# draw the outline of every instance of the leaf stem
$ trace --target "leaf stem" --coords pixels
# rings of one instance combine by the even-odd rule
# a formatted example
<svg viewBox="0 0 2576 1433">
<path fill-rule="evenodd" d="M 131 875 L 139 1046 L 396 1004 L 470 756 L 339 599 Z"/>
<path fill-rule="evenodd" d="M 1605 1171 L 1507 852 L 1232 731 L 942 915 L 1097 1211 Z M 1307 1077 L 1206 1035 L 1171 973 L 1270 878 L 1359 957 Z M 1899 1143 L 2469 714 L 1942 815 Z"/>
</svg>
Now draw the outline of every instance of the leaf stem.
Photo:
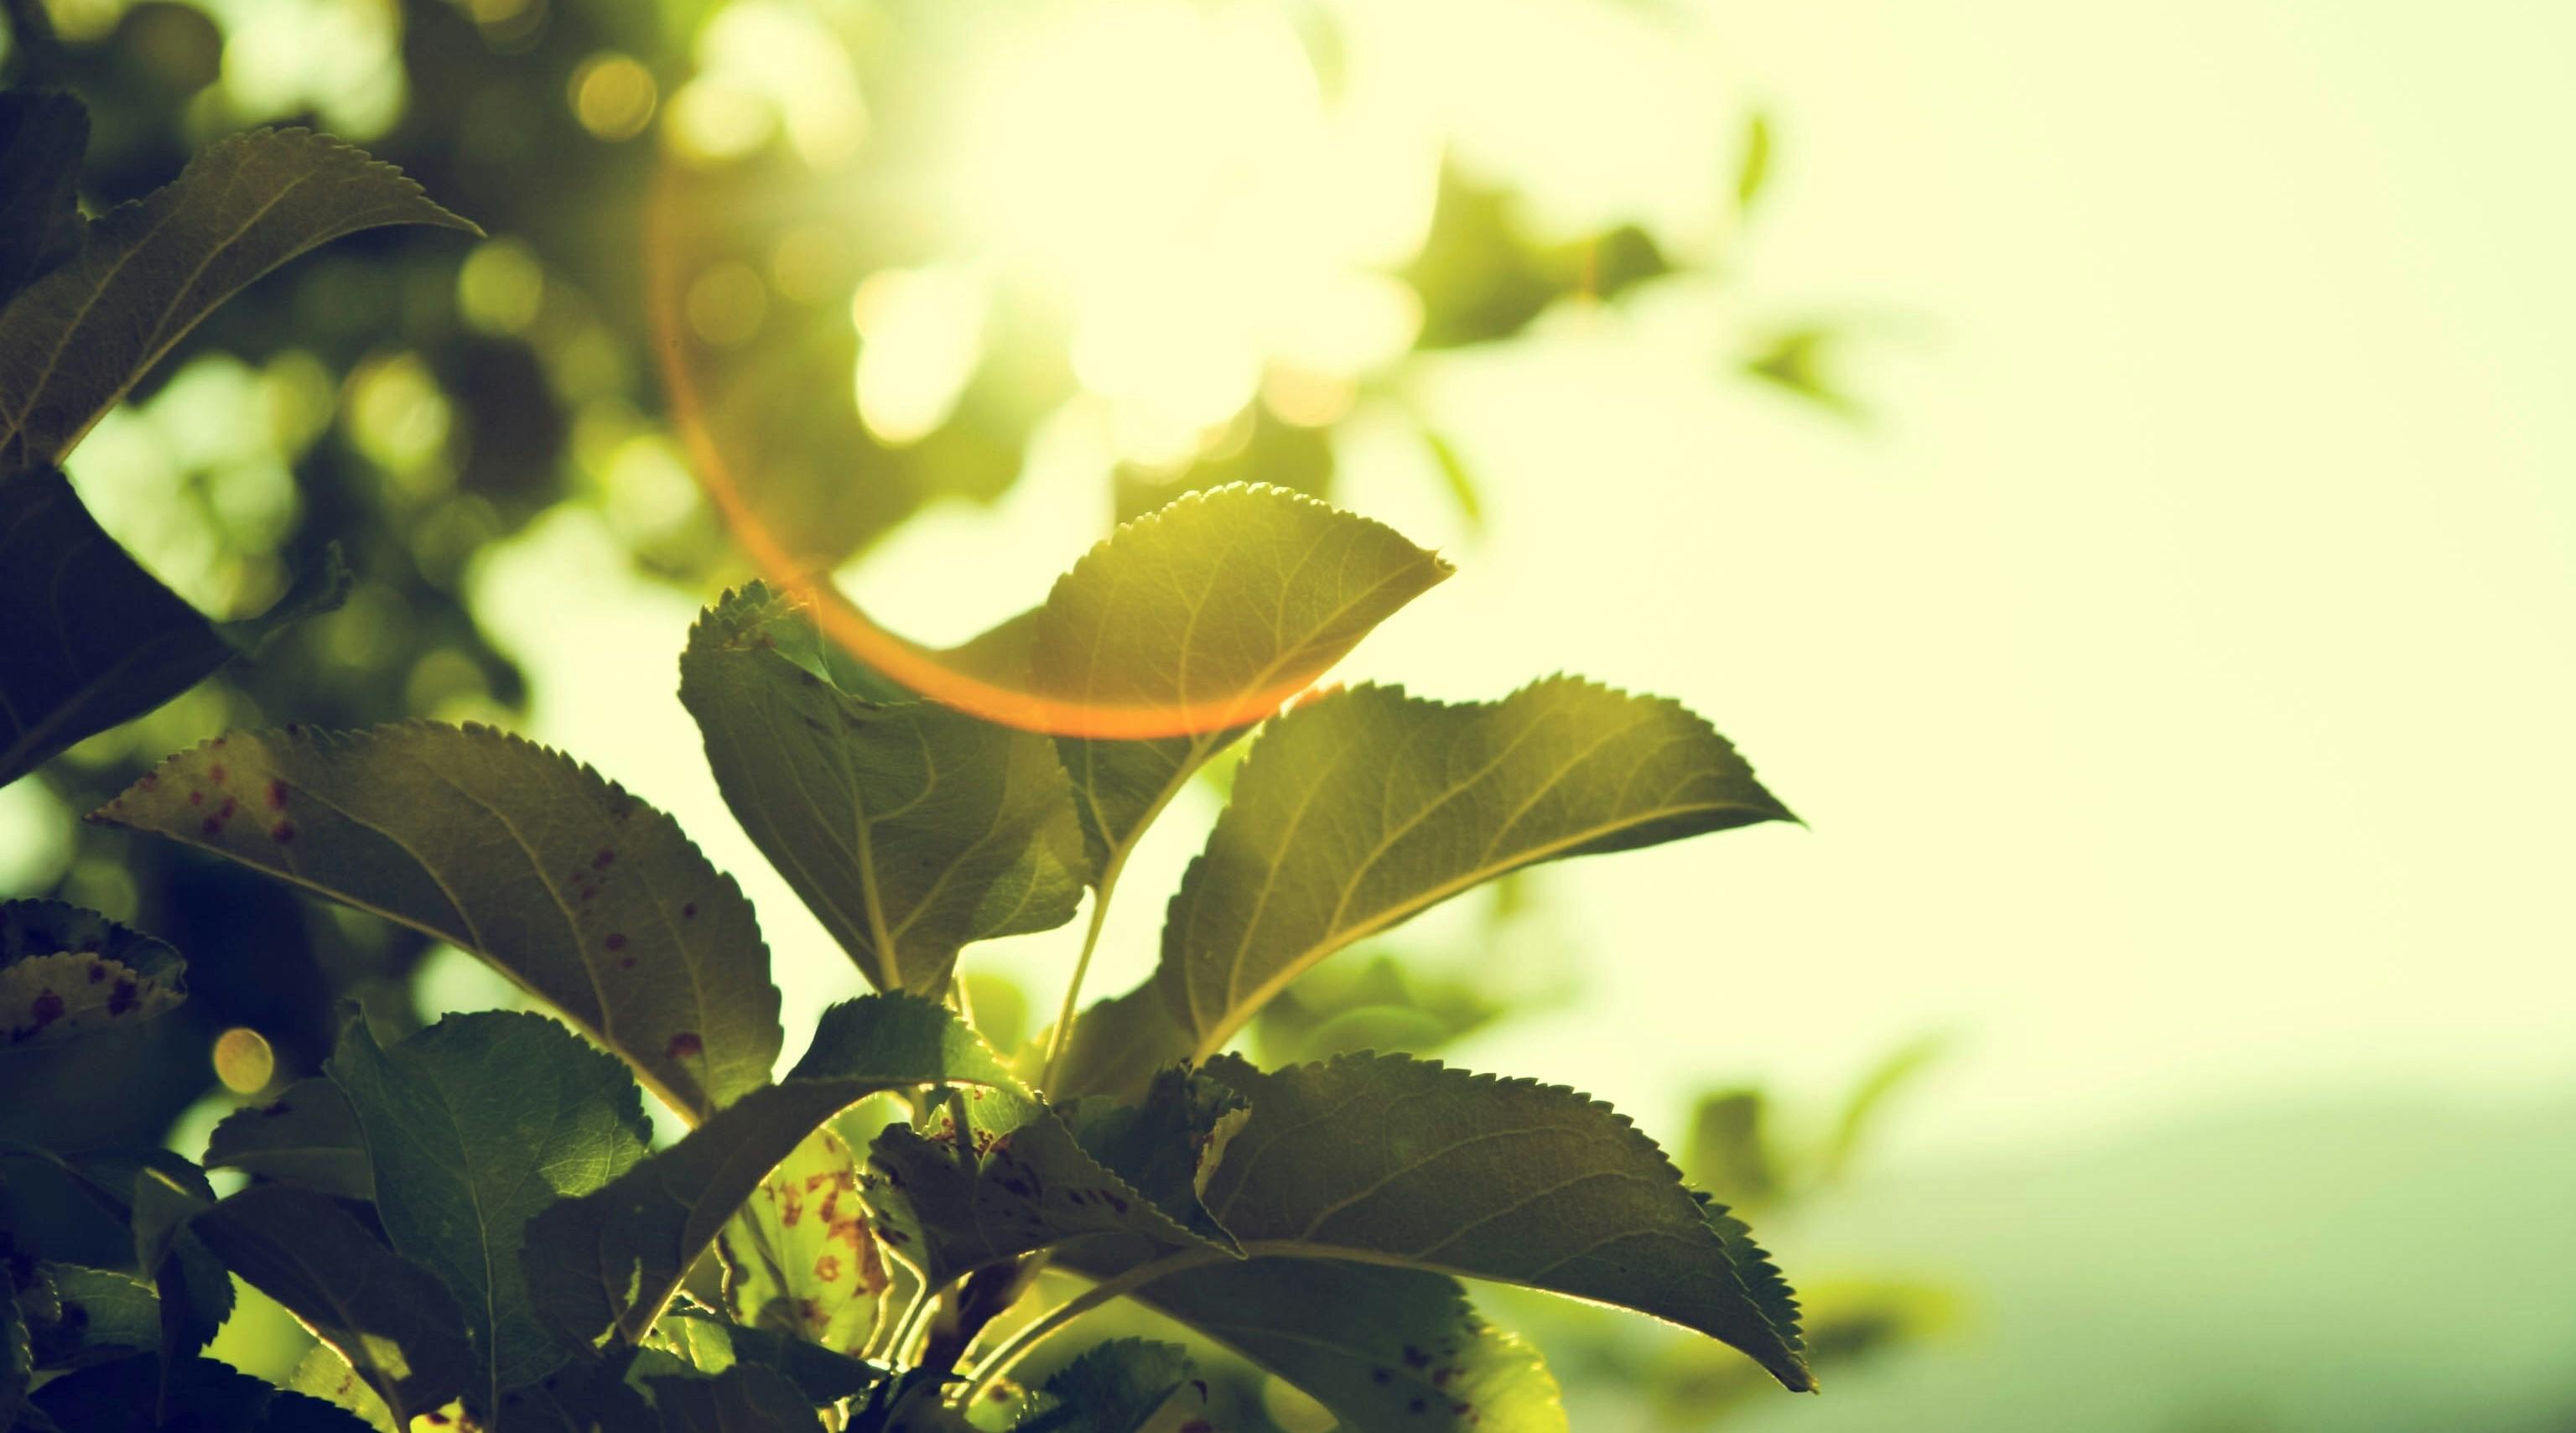
<svg viewBox="0 0 2576 1433">
<path fill-rule="evenodd" d="M 1086 932 L 1053 1029 L 1039 1087 L 1040 1093 L 1051 1098 L 1056 1086 L 1060 1062 L 1069 1044 L 1069 1031 L 1077 1013 L 1080 992 L 1105 925 L 1106 910 L 1133 843 L 1120 846 L 1106 865 L 1094 889 L 1092 907 Z"/>
<path fill-rule="evenodd" d="M 958 1407 L 971 1407 L 998 1380 L 1042 1342 L 1085 1313 L 1164 1276 L 1196 1266 L 1231 1259 L 1230 1255 L 1214 1248 L 1188 1248 L 1135 1267 L 1099 1283 L 1022 1327 L 980 1362 L 958 1400 Z"/>
</svg>

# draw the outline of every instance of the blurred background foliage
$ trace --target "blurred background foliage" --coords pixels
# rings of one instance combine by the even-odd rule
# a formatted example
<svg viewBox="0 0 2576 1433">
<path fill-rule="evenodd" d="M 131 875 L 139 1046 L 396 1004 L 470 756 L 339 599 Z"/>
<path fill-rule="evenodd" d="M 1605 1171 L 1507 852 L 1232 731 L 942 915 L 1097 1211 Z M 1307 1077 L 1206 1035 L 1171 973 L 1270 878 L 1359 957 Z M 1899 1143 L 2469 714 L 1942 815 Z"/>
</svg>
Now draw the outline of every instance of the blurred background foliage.
<svg viewBox="0 0 2576 1433">
<path fill-rule="evenodd" d="M 87 741 L 7 793 L 0 815 L 0 891 L 59 897 L 156 933 L 189 953 L 191 999 L 144 1051 L 145 1080 L 83 1066 L 136 1055 L 81 1044 L 20 1075 L 45 1097 L 8 1103 L 0 1135 L 72 1150 L 159 1143 L 193 1150 L 223 1110 L 318 1068 L 339 1000 L 411 1023 L 496 992 L 440 980 L 426 939 L 77 819 L 165 754 L 227 728 L 297 721 L 344 728 L 415 716 L 523 725 L 530 685 L 476 604 L 476 562 L 553 511 L 584 510 L 618 540 L 635 574 L 698 599 L 751 575 L 693 478 L 683 419 L 697 423 L 763 523 L 814 571 L 849 568 L 926 508 L 999 499 L 1038 461 L 1095 471 L 1099 531 L 1199 486 L 1264 481 L 1331 499 L 1350 429 L 1399 435 L 1470 535 L 1486 516 L 1478 474 L 1415 397 L 1422 357 L 1511 342 L 1555 313 L 1611 303 L 1658 280 L 1731 284 L 1732 240 L 1758 206 L 1773 157 L 1768 122 L 1749 111 L 1722 137 L 1693 223 L 1536 216 L 1504 170 L 1458 151 L 1418 92 L 1422 55 L 1380 42 L 1363 10 L 1321 2 L 963 5 L 934 0 L 15 0 L 0 72 L 11 85 L 72 89 L 94 115 L 81 198 L 92 213 L 164 183 L 209 140 L 252 125 L 309 125 L 368 147 L 490 232 L 479 244 L 384 230 L 331 246 L 225 304 L 88 438 L 72 475 L 100 522 L 171 588 L 218 618 L 261 609 L 336 540 L 359 577 L 349 604 L 140 720 Z M 1503 980 L 1489 953 L 1545 917 L 1543 887 L 1512 880 L 1469 925 L 1320 970 L 1264 1014 L 1249 1043 L 1274 1064 L 1366 1047 L 1431 1052 L 1568 991 L 1572 968 L 1543 956 Z M 1644 1381 L 1669 1427 L 1700 1427 L 1753 1385 L 1665 1340 L 1532 1299 L 1524 1312 L 1571 1375 Z M 1741 1112 L 1732 1139 L 1694 1143 L 1692 1170 L 1764 1213 L 1831 1172 L 1811 1149 L 1775 1148 L 1751 1091 L 1706 1106 Z M 1812 360 L 1817 326 L 1710 332 L 1711 381 L 1765 381 L 1824 411 L 1854 411 Z M 1816 1323 L 1827 1366 L 1934 1323 L 1937 1297 L 1872 1283 L 1822 1292 Z M 0 1156 L 14 1212 L 56 1247 L 120 1259 L 64 1172 L 30 1156 Z M 280 1377 L 301 1350 L 293 1327 L 250 1292 L 218 1352 Z M 1219 1401 L 1231 1427 L 1312 1426 L 1294 1393 L 1239 1366 Z M 1029 1025 L 1030 992 L 991 972 L 973 977 L 974 1006 L 1004 1049 Z M 655 365 L 666 342 L 687 385 L 679 415 Z"/>
</svg>

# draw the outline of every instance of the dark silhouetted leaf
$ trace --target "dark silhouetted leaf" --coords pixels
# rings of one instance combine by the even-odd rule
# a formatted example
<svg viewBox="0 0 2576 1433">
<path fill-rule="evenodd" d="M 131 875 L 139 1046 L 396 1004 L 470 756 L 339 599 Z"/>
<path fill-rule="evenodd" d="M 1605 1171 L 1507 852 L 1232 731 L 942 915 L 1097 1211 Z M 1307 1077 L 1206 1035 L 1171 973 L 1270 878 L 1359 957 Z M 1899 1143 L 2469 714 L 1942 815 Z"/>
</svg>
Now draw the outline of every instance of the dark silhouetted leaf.
<svg viewBox="0 0 2576 1433">
<path fill-rule="evenodd" d="M 323 242 L 358 230 L 392 224 L 429 224 L 479 233 L 475 226 L 434 204 L 401 172 L 335 140 L 300 130 L 259 131 L 227 138 L 199 153 L 177 180 L 139 201 L 118 207 L 91 224 L 79 253 L 22 290 L 0 315 L 0 470 L 58 461 L 170 346 L 232 293 L 271 269 Z"/>
<path fill-rule="evenodd" d="M 1240 1353 L 1318 1400 L 1355 1433 L 1565 1433 L 1567 1422 L 1556 1383 L 1534 1347 L 1475 1316 L 1455 1279 L 1423 1271 L 1326 1260 L 1258 1259 L 1173 1273 L 1139 1290 L 1136 1298 Z"/>
<path fill-rule="evenodd" d="M 1049 741 L 930 703 L 879 704 L 849 694 L 833 684 L 823 642 L 808 616 L 757 585 L 704 613 L 681 660 L 681 697 L 704 734 L 709 759 L 728 803 L 749 834 L 877 987 L 936 995 L 943 991 L 962 945 L 983 938 L 1050 929 L 1072 918 L 1087 870 L 1069 786 Z"/>
<path fill-rule="evenodd" d="M 1232 1249 L 1233 1239 L 1206 1213 L 1199 1191 L 1250 1112 L 1242 1096 L 1225 1083 L 1173 1067 L 1157 1074 L 1143 1099 L 1131 1103 L 1097 1097 L 1078 1101 L 1062 1110 L 1082 1149 L 1141 1193 L 1168 1216 L 1212 1242 Z"/>
<path fill-rule="evenodd" d="M 371 1200 L 375 1196 L 372 1171 L 362 1132 L 346 1095 L 326 1077 L 312 1077 L 292 1083 L 270 1104 L 240 1108 L 217 1124 L 209 1136 L 206 1163 L 209 1168 L 230 1168 L 348 1199 Z"/>
<path fill-rule="evenodd" d="M 944 1007 L 918 997 L 888 993 L 839 1004 L 824 1012 L 812 1045 L 785 1082 L 755 1091 L 594 1194 L 557 1203 L 529 1224 L 525 1262 L 540 1311 L 570 1338 L 585 1343 L 614 1328 L 630 1343 L 643 1337 L 683 1277 L 761 1181 L 835 1112 L 873 1093 L 941 1082 L 1002 1092 L 1017 1088 L 1000 1059 Z"/>
<path fill-rule="evenodd" d="M 666 1315 L 656 1326 L 646 1348 L 667 1353 L 698 1373 L 713 1376 L 739 1364 L 761 1367 L 783 1375 L 811 1404 L 823 1405 L 863 1392 L 884 1380 L 884 1371 L 860 1360 L 789 1334 L 737 1325 L 703 1315 L 675 1313 Z"/>
<path fill-rule="evenodd" d="M 531 1013 L 487 1012 L 451 1016 L 387 1049 L 379 1047 L 362 1018 L 350 1020 L 328 1069 L 363 1130 L 379 1215 L 396 1250 L 437 1273 L 463 1304 L 476 1356 L 468 1406 L 488 1410 L 502 1389 L 531 1383 L 561 1364 L 569 1353 L 537 1313 L 520 1259 L 529 1220 L 557 1200 L 592 1193 L 645 1159 L 651 1132 L 635 1082 L 625 1067 L 550 1019 Z"/>
<path fill-rule="evenodd" d="M 11 636 L 0 648 L 0 784 L 10 782 L 81 739 L 157 708 L 236 657 L 255 653 L 271 636 L 294 621 L 336 608 L 347 594 L 350 577 L 334 548 L 263 616 L 239 623 L 213 624 L 150 575 L 97 525 L 61 473 L 48 467 L 0 477 L 0 628 Z"/>
<path fill-rule="evenodd" d="M 177 1368 L 182 1357 L 196 1353 L 209 1343 L 234 1308 L 234 1291 L 224 1267 L 191 1226 L 193 1217 L 213 1203 L 212 1191 L 200 1170 L 152 1165 L 142 1168 L 134 1176 L 131 1216 L 139 1270 L 155 1284 L 161 1324 L 160 1354 L 165 1366 Z"/>
<path fill-rule="evenodd" d="M 1158 980 L 1151 978 L 1126 994 L 1092 1004 L 1075 1022 L 1050 1095 L 1059 1099 L 1096 1094 L 1128 1099 L 1143 1094 L 1158 1071 L 1191 1056 L 1191 1036 L 1177 1024 Z"/>
<path fill-rule="evenodd" d="M 56 1263 L 40 1263 L 33 1274 L 42 1291 L 43 1316 L 28 1319 L 36 1368 L 53 1369 L 78 1367 L 156 1350 L 161 1337 L 158 1298 L 149 1284 L 122 1272 Z M 20 1291 L 20 1313 L 27 1312 L 28 1294 Z"/>
<path fill-rule="evenodd" d="M 1046 1402 L 1013 1426 L 1017 1433 L 1135 1433 L 1195 1376 L 1191 1362 L 1181 1345 L 1126 1338 L 1095 1345 L 1046 1379 L 1039 1389 Z"/>
<path fill-rule="evenodd" d="M 1704 721 L 1671 700 L 1629 695 L 1573 679 L 1552 677 L 1498 702 L 1455 705 L 1409 697 L 1397 688 L 1363 687 L 1305 704 L 1271 724 L 1238 772 L 1233 797 L 1169 907 L 1158 977 L 1176 1019 L 1193 1034 L 1198 1058 L 1212 1054 L 1294 977 L 1332 953 L 1491 878 L 1536 862 L 1627 849 L 1791 815 L 1756 781 L 1744 759 Z"/>
<path fill-rule="evenodd" d="M 163 1376 L 161 1359 L 145 1355 L 78 1370 L 48 1383 L 33 1396 L 32 1405 L 67 1433 L 157 1433 L 163 1429 L 197 1433 L 368 1433 L 369 1425 L 350 1413 L 316 1398 L 280 1388 L 211 1359 L 191 1357 L 171 1362 L 167 1382 L 168 1407 L 184 1416 L 165 1423 L 160 1416 Z"/>
<path fill-rule="evenodd" d="M 88 135 L 87 113 L 79 101 L 66 93 L 0 93 L 0 305 L 5 305 L 24 285 L 78 248 L 84 225 L 76 204 L 77 178 Z"/>
<path fill-rule="evenodd" d="M 645 1380 L 665 1433 L 784 1433 L 820 1428 L 816 1414 L 802 1393 L 782 1375 L 755 1364 L 738 1364 L 712 1377 L 664 1377 Z"/>
<path fill-rule="evenodd" d="M 466 1389 L 476 1365 L 459 1302 L 437 1275 L 378 1243 L 365 1227 L 326 1196 L 286 1185 L 262 1185 L 241 1191 L 195 1216 L 192 1226 L 232 1271 L 276 1300 L 352 1364 L 389 1407 L 398 1425 L 448 1402 Z"/>
<path fill-rule="evenodd" d="M 232 733 L 170 758 L 93 817 L 173 837 L 449 941 L 480 956 L 622 1056 L 671 1107 L 696 1119 L 766 1081 L 780 1047 L 779 998 L 752 910 L 731 879 L 715 870 L 668 817 L 572 759 L 489 728 L 410 723 L 345 734 L 299 729 Z"/>
<path fill-rule="evenodd" d="M 1354 1258 L 1514 1283 L 1645 1312 L 1720 1339 L 1745 1352 L 1792 1390 L 1813 1387 L 1800 1350 L 1795 1300 L 1741 1225 L 1692 1195 L 1662 1151 L 1610 1108 L 1562 1087 L 1476 1075 L 1405 1057 L 1360 1055 L 1263 1074 L 1230 1055 L 1211 1062 L 1207 1073 L 1241 1090 L 1253 1108 L 1206 1185 L 1206 1205 L 1250 1254 Z"/>
</svg>

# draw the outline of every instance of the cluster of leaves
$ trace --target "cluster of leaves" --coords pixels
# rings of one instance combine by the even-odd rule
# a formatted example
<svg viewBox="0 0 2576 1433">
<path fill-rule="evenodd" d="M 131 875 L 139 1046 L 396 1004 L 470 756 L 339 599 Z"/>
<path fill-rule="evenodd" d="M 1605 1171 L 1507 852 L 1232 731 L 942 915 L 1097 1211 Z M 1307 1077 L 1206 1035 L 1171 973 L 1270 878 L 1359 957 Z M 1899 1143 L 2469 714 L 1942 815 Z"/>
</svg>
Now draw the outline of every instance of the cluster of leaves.
<svg viewBox="0 0 2576 1433">
<path fill-rule="evenodd" d="M 1225 809 L 1171 901 L 1158 971 L 1144 986 L 1076 1013 L 1083 972 L 1130 851 L 1186 780 L 1251 726 L 1140 741 L 1040 736 L 901 697 L 830 650 L 795 603 L 753 586 L 705 613 L 681 658 L 681 689 L 735 815 L 880 992 L 830 1008 L 783 1079 L 780 1001 L 750 904 L 668 818 L 571 759 L 484 727 L 235 731 L 164 761 L 93 818 L 193 846 L 476 954 L 559 1015 L 463 1014 L 389 1045 L 351 1018 L 325 1071 L 217 1128 L 204 1163 L 255 1177 L 227 1198 L 185 1160 L 17 1149 L 72 1179 L 132 1242 L 125 1270 L 66 1258 L 46 1230 L 15 1228 L 0 1323 L 0 1427 L 151 1428 L 178 1410 L 213 1427 L 326 1429 L 466 1419 L 486 1428 L 953 1428 L 990 1392 L 1021 1428 L 1133 1429 L 1192 1383 L 1180 1345 L 1104 1343 L 1022 1394 L 1009 1377 L 1028 1350 L 1094 1306 L 1128 1296 L 1280 1376 L 1357 1429 L 1563 1426 L 1552 1382 L 1530 1347 L 1475 1315 L 1457 1279 L 1488 1279 L 1635 1309 L 1735 1346 L 1789 1388 L 1810 1387 L 1794 1299 L 1749 1232 L 1621 1117 L 1574 1091 L 1368 1052 L 1265 1070 L 1225 1051 L 1261 1010 L 1315 964 L 1456 894 L 1529 865 L 1789 817 L 1728 743 L 1679 705 L 1555 677 L 1493 702 L 1447 704 L 1376 686 L 1319 695 L 1260 724 Z M 271 265 L 357 226 L 454 220 L 392 171 L 315 135 L 253 134 L 215 147 L 169 189 L 84 227 L 67 199 L 79 111 L 43 97 L 10 97 L 0 162 L 10 213 L 46 221 L 7 257 L 20 287 L 0 315 L 0 414 L 14 464 L 0 483 L 0 535 L 92 532 L 56 468 L 64 452 L 208 306 Z M 1389 529 L 1273 487 L 1199 493 L 1118 530 L 1026 613 L 960 657 L 1047 695 L 1117 706 L 1198 709 L 1313 679 L 1448 568 Z M 52 536 L 1 572 L 0 612 L 31 635 L 0 663 L 12 747 L 28 760 L 159 701 L 241 648 L 94 536 L 75 565 Z M 129 1033 L 181 998 L 181 958 L 150 937 L 49 901 L 0 904 L 0 1022 L 12 1086 L 39 1090 L 52 1052 Z M 998 1053 L 948 1004 L 964 945 L 1070 922 L 1089 891 L 1093 921 L 1056 1025 L 1037 1049 Z M 322 1340 L 285 1390 L 202 1356 L 230 1308 L 232 1275 L 268 1293 Z M 1049 1266 L 1090 1286 L 1042 1315 L 1019 1307 Z M 881 1095 L 903 1115 L 847 1143 L 835 1117 Z M 646 1091 L 690 1127 L 666 1149 L 650 1148 Z"/>
</svg>

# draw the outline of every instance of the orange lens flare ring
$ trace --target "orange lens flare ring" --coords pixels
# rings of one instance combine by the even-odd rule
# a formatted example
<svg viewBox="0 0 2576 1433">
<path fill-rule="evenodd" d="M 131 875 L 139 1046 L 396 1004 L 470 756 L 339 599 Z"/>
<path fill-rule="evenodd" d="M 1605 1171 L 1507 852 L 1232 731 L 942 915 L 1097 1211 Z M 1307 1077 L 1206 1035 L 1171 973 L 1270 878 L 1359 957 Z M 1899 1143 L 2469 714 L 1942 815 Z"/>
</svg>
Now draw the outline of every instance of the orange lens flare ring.
<svg viewBox="0 0 2576 1433">
<path fill-rule="evenodd" d="M 1104 739 L 1152 739 L 1217 731 L 1256 722 L 1295 699 L 1321 671 L 1296 671 L 1259 689 L 1197 702 L 1114 704 L 1011 686 L 960 669 L 938 653 L 882 627 L 827 579 L 816 579 L 777 538 L 741 488 L 708 416 L 706 402 L 688 355 L 681 296 L 683 259 L 676 239 L 681 198 L 671 163 L 659 166 L 647 196 L 644 232 L 648 320 L 668 409 L 697 479 L 742 550 L 769 583 L 807 608 L 824 634 L 858 660 L 910 691 L 982 719 L 1038 733 Z"/>
</svg>

